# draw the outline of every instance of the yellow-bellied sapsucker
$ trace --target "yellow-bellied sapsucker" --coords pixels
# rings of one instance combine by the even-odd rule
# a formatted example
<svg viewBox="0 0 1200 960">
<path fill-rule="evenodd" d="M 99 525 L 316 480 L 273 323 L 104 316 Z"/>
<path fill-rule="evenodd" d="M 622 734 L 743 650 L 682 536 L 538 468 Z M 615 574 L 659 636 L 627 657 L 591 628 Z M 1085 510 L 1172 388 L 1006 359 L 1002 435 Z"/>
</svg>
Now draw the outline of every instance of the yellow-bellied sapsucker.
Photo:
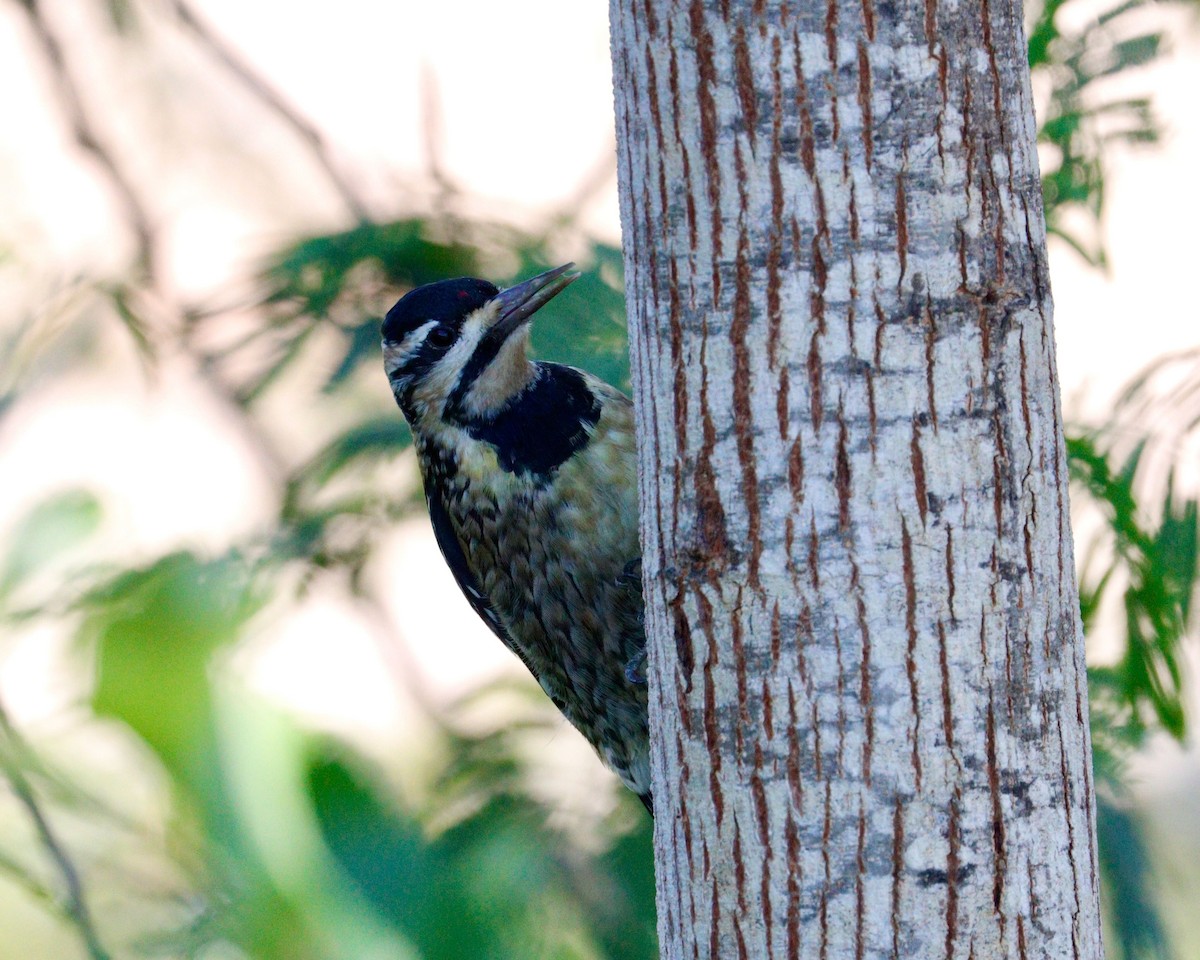
<svg viewBox="0 0 1200 960">
<path fill-rule="evenodd" d="M 490 629 L 522 660 L 557 707 L 651 811 L 643 611 L 637 519 L 636 453 L 631 401 L 620 392 L 579 369 L 527 359 L 530 317 L 578 276 L 568 264 L 502 291 L 487 281 L 470 278 L 448 280 L 413 289 L 388 312 L 382 328 L 385 368 L 395 397 L 412 430 L 434 532 L 443 555 L 468 601 Z"/>
</svg>

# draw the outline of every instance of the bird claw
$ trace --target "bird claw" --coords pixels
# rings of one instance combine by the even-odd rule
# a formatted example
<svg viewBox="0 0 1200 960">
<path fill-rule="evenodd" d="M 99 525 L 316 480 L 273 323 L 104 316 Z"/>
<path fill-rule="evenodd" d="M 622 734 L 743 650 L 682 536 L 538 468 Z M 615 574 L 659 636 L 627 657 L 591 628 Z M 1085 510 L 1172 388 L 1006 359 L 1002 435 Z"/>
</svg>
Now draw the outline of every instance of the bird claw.
<svg viewBox="0 0 1200 960">
<path fill-rule="evenodd" d="M 625 666 L 624 672 L 627 680 L 631 683 L 637 685 L 645 685 L 648 681 L 645 670 L 647 659 L 647 653 L 645 649 L 642 649 L 629 660 Z"/>
<path fill-rule="evenodd" d="M 642 578 L 642 559 L 639 557 L 628 562 L 616 579 L 618 584 L 627 584 L 640 586 Z"/>
</svg>

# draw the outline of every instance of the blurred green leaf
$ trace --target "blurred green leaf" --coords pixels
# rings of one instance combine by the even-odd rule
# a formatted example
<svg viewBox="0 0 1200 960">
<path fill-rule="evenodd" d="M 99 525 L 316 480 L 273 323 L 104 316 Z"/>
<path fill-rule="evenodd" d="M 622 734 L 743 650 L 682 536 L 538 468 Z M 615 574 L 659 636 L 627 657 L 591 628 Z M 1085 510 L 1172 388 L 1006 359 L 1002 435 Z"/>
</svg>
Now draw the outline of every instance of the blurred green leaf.
<svg viewBox="0 0 1200 960">
<path fill-rule="evenodd" d="M 1038 14 L 1030 30 L 1027 45 L 1027 58 L 1031 69 L 1038 69 L 1050 63 L 1050 46 L 1060 35 L 1055 21 L 1059 11 L 1069 0 L 1046 0 L 1039 9 Z M 1131 0 L 1133 4 L 1141 0 Z"/>
<path fill-rule="evenodd" d="M 309 791 L 325 843 L 355 888 L 418 949 L 424 960 L 472 960 L 477 957 L 513 958 L 544 957 L 657 960 L 651 824 L 640 809 L 626 808 L 639 829 L 620 834 L 600 857 L 585 855 L 567 838 L 550 827 L 542 806 L 485 772 L 481 783 L 465 791 L 481 798 L 469 811 L 446 796 L 460 816 L 436 834 L 393 805 L 389 790 L 339 748 L 320 752 L 309 769 Z M 454 764 L 458 773 L 439 779 L 430 801 L 437 807 L 448 784 L 459 793 L 474 764 Z M 469 736 L 454 740 L 448 756 L 465 747 L 477 757 Z"/>
<path fill-rule="evenodd" d="M 579 262 L 581 276 L 570 288 L 541 311 L 532 326 L 532 344 L 537 357 L 582 368 L 620 389 L 629 390 L 629 364 L 623 279 L 623 258 L 619 248 L 593 242 Z M 538 247 L 522 252 L 518 270 L 499 285 L 511 285 L 559 264 Z"/>
<path fill-rule="evenodd" d="M 266 392 L 288 369 L 300 356 L 305 345 L 317 331 L 317 326 L 313 323 L 295 324 L 276 346 L 268 362 L 256 374 L 253 379 L 235 392 L 236 401 L 243 407 L 249 407 Z"/>
<path fill-rule="evenodd" d="M 656 897 L 653 842 L 653 822 L 639 809 L 634 810 L 637 828 L 618 836 L 612 846 L 599 857 L 597 865 L 597 882 L 590 886 L 595 895 L 592 899 L 593 923 L 606 956 L 615 960 L 621 958 L 657 960 L 658 956 Z"/>
<path fill-rule="evenodd" d="M 323 318 L 356 277 L 356 271 L 365 264 L 378 267 L 385 283 L 395 287 L 408 288 L 452 276 L 471 273 L 476 269 L 477 255 L 469 245 L 430 239 L 430 228 L 426 221 L 416 218 L 385 223 L 366 223 L 338 233 L 303 238 L 291 244 L 268 262 L 263 271 L 268 288 L 267 303 L 291 302 L 295 313 Z"/>
<path fill-rule="evenodd" d="M 1105 877 L 1110 886 L 1109 902 L 1113 929 L 1124 960 L 1170 960 L 1173 956 L 1163 924 L 1155 905 L 1152 877 L 1151 853 L 1147 847 L 1140 825 L 1133 814 L 1100 792 L 1097 796 L 1097 827 L 1099 856 Z"/>
<path fill-rule="evenodd" d="M 1114 44 L 1104 66 L 1093 75 L 1097 78 L 1107 76 L 1128 69 L 1146 64 L 1158 56 L 1161 50 L 1162 34 L 1153 33 L 1122 40 Z"/>
<path fill-rule="evenodd" d="M 1129 36 L 1131 27 L 1144 28 L 1146 11 L 1153 5 L 1147 0 L 1125 0 L 1065 31 L 1059 28 L 1058 17 L 1065 9 L 1078 7 L 1067 0 L 1048 0 L 1041 4 L 1030 28 L 1027 51 L 1032 75 L 1049 88 L 1048 100 L 1039 110 L 1038 142 L 1046 148 L 1041 151 L 1041 172 L 1048 233 L 1065 240 L 1088 264 L 1106 269 L 1108 259 L 1100 228 L 1106 195 L 1106 150 L 1111 143 L 1133 145 L 1155 142 L 1160 132 L 1148 99 L 1114 95 L 1104 81 L 1152 62 L 1162 53 L 1162 32 L 1142 32 Z"/>
<path fill-rule="evenodd" d="M 103 518 L 99 501 L 90 493 L 78 489 L 60 493 L 40 502 L 22 517 L 8 535 L 8 548 L 0 568 L 0 602 L 25 579 L 56 558 L 81 544 L 95 532 Z"/>
<path fill-rule="evenodd" d="M 201 802 L 211 816 L 224 817 L 225 798 L 221 795 L 209 664 L 214 651 L 236 639 L 264 600 L 244 562 L 234 554 L 207 562 L 188 552 L 169 554 L 148 567 L 127 571 L 92 592 L 85 600 L 81 636 L 95 646 L 98 670 L 92 703 L 97 713 L 122 720 L 153 749 L 169 772 Z"/>
<path fill-rule="evenodd" d="M 511 794 L 498 794 L 479 812 L 441 835 L 437 846 L 458 876 L 467 911 L 493 939 L 492 953 L 517 959 L 533 955 L 578 956 L 577 952 L 561 952 L 571 933 L 582 933 L 578 908 L 565 892 L 566 878 L 561 856 L 568 848 L 567 840 L 546 827 L 544 810 L 527 798 Z M 545 915 L 557 916 L 559 927 L 546 926 Z M 479 954 L 465 952 L 456 955 L 465 959 Z"/>
<path fill-rule="evenodd" d="M 419 824 L 379 797 L 387 795 L 360 769 L 353 769 L 342 760 L 328 755 L 315 759 L 309 770 L 308 787 L 321 832 L 334 858 L 361 895 L 369 901 L 381 918 L 390 922 L 416 946 L 424 960 L 504 956 L 497 951 L 496 932 L 480 918 L 455 862 L 424 839 Z"/>
<path fill-rule="evenodd" d="M 331 393 L 344 384 L 361 364 L 370 363 L 378 365 L 381 339 L 380 319 L 372 317 L 348 331 L 345 343 L 345 351 L 341 361 L 325 382 L 321 390 L 326 393 Z"/>
<path fill-rule="evenodd" d="M 412 438 L 406 423 L 400 415 L 392 413 L 385 416 L 373 418 L 341 433 L 294 473 L 289 481 L 286 502 L 293 503 L 302 489 L 322 487 L 352 465 L 360 464 L 365 460 L 377 459 L 395 455 L 411 446 Z"/>
<path fill-rule="evenodd" d="M 110 22 L 119 34 L 128 35 L 140 26 L 130 0 L 103 0 L 102 6 L 107 14 Z"/>
<path fill-rule="evenodd" d="M 1085 563 L 1080 575 L 1081 610 L 1085 624 L 1092 625 L 1110 584 L 1123 581 L 1124 632 L 1121 658 L 1117 666 L 1094 671 L 1095 680 L 1110 684 L 1130 707 L 1128 732 L 1140 741 L 1143 706 L 1149 706 L 1161 726 L 1178 739 L 1186 732 L 1180 647 L 1188 629 L 1191 601 L 1200 568 L 1197 563 L 1198 505 L 1194 499 L 1181 500 L 1175 495 L 1172 477 L 1168 476 L 1157 527 L 1146 526 L 1135 492 L 1135 484 L 1147 442 L 1137 442 L 1118 469 L 1111 467 L 1109 454 L 1100 448 L 1096 434 L 1067 439 L 1068 459 L 1072 478 L 1086 489 L 1104 513 L 1113 544 L 1097 575 L 1093 563 Z M 1099 554 L 1093 549 L 1089 560 Z"/>
</svg>

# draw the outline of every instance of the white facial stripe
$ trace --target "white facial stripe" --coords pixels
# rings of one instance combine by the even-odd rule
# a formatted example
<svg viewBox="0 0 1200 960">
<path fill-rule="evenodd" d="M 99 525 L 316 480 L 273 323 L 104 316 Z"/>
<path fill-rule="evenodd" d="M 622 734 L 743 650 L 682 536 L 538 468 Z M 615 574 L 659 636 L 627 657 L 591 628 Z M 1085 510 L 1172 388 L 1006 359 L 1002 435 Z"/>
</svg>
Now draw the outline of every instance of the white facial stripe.
<svg viewBox="0 0 1200 960">
<path fill-rule="evenodd" d="M 462 369 L 470 358 L 483 334 L 490 324 L 485 315 L 487 311 L 478 311 L 466 320 L 454 345 L 415 386 L 413 395 L 416 400 L 430 410 L 435 410 L 440 414 L 445 401 L 456 385 Z"/>
<path fill-rule="evenodd" d="M 403 368 L 419 355 L 438 323 L 432 319 L 413 330 L 398 344 L 384 344 L 386 366 L 396 391 L 404 389 L 411 411 L 422 420 L 429 418 L 434 423 L 444 416 L 446 400 L 456 391 L 464 369 L 487 332 L 495 323 L 495 304 L 488 304 L 464 319 L 454 343 L 428 367 L 404 372 Z M 488 367 L 485 375 L 470 386 L 462 400 L 464 409 L 470 416 L 484 417 L 499 410 L 530 383 L 536 369 L 526 361 L 530 327 L 525 326 L 510 335 Z"/>
<path fill-rule="evenodd" d="M 502 346 L 489 368 L 489 375 L 480 378 L 472 384 L 465 397 L 464 408 L 471 415 L 484 416 L 498 411 L 513 396 L 528 385 L 533 376 L 534 368 L 525 361 L 531 329 L 527 324 L 509 336 Z"/>
<path fill-rule="evenodd" d="M 430 320 L 411 332 L 399 343 L 385 342 L 383 347 L 384 351 L 386 370 L 389 376 L 394 374 L 408 363 L 420 349 L 429 333 L 436 325 L 436 321 Z"/>
</svg>

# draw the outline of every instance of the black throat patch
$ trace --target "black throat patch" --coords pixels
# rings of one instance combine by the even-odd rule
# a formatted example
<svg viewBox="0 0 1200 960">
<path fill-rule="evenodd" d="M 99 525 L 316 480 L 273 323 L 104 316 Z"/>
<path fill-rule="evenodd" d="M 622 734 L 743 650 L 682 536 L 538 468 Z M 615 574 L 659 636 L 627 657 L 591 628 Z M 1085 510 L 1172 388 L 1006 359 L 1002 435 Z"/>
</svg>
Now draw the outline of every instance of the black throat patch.
<svg viewBox="0 0 1200 960">
<path fill-rule="evenodd" d="M 588 387 L 582 375 L 573 368 L 551 363 L 536 363 L 537 375 L 530 385 L 499 413 L 486 420 L 467 421 L 463 424 L 473 438 L 490 444 L 496 449 L 500 467 L 510 473 L 534 475 L 546 481 L 558 467 L 589 442 L 589 429 L 598 421 L 601 411 L 601 401 Z"/>
</svg>

